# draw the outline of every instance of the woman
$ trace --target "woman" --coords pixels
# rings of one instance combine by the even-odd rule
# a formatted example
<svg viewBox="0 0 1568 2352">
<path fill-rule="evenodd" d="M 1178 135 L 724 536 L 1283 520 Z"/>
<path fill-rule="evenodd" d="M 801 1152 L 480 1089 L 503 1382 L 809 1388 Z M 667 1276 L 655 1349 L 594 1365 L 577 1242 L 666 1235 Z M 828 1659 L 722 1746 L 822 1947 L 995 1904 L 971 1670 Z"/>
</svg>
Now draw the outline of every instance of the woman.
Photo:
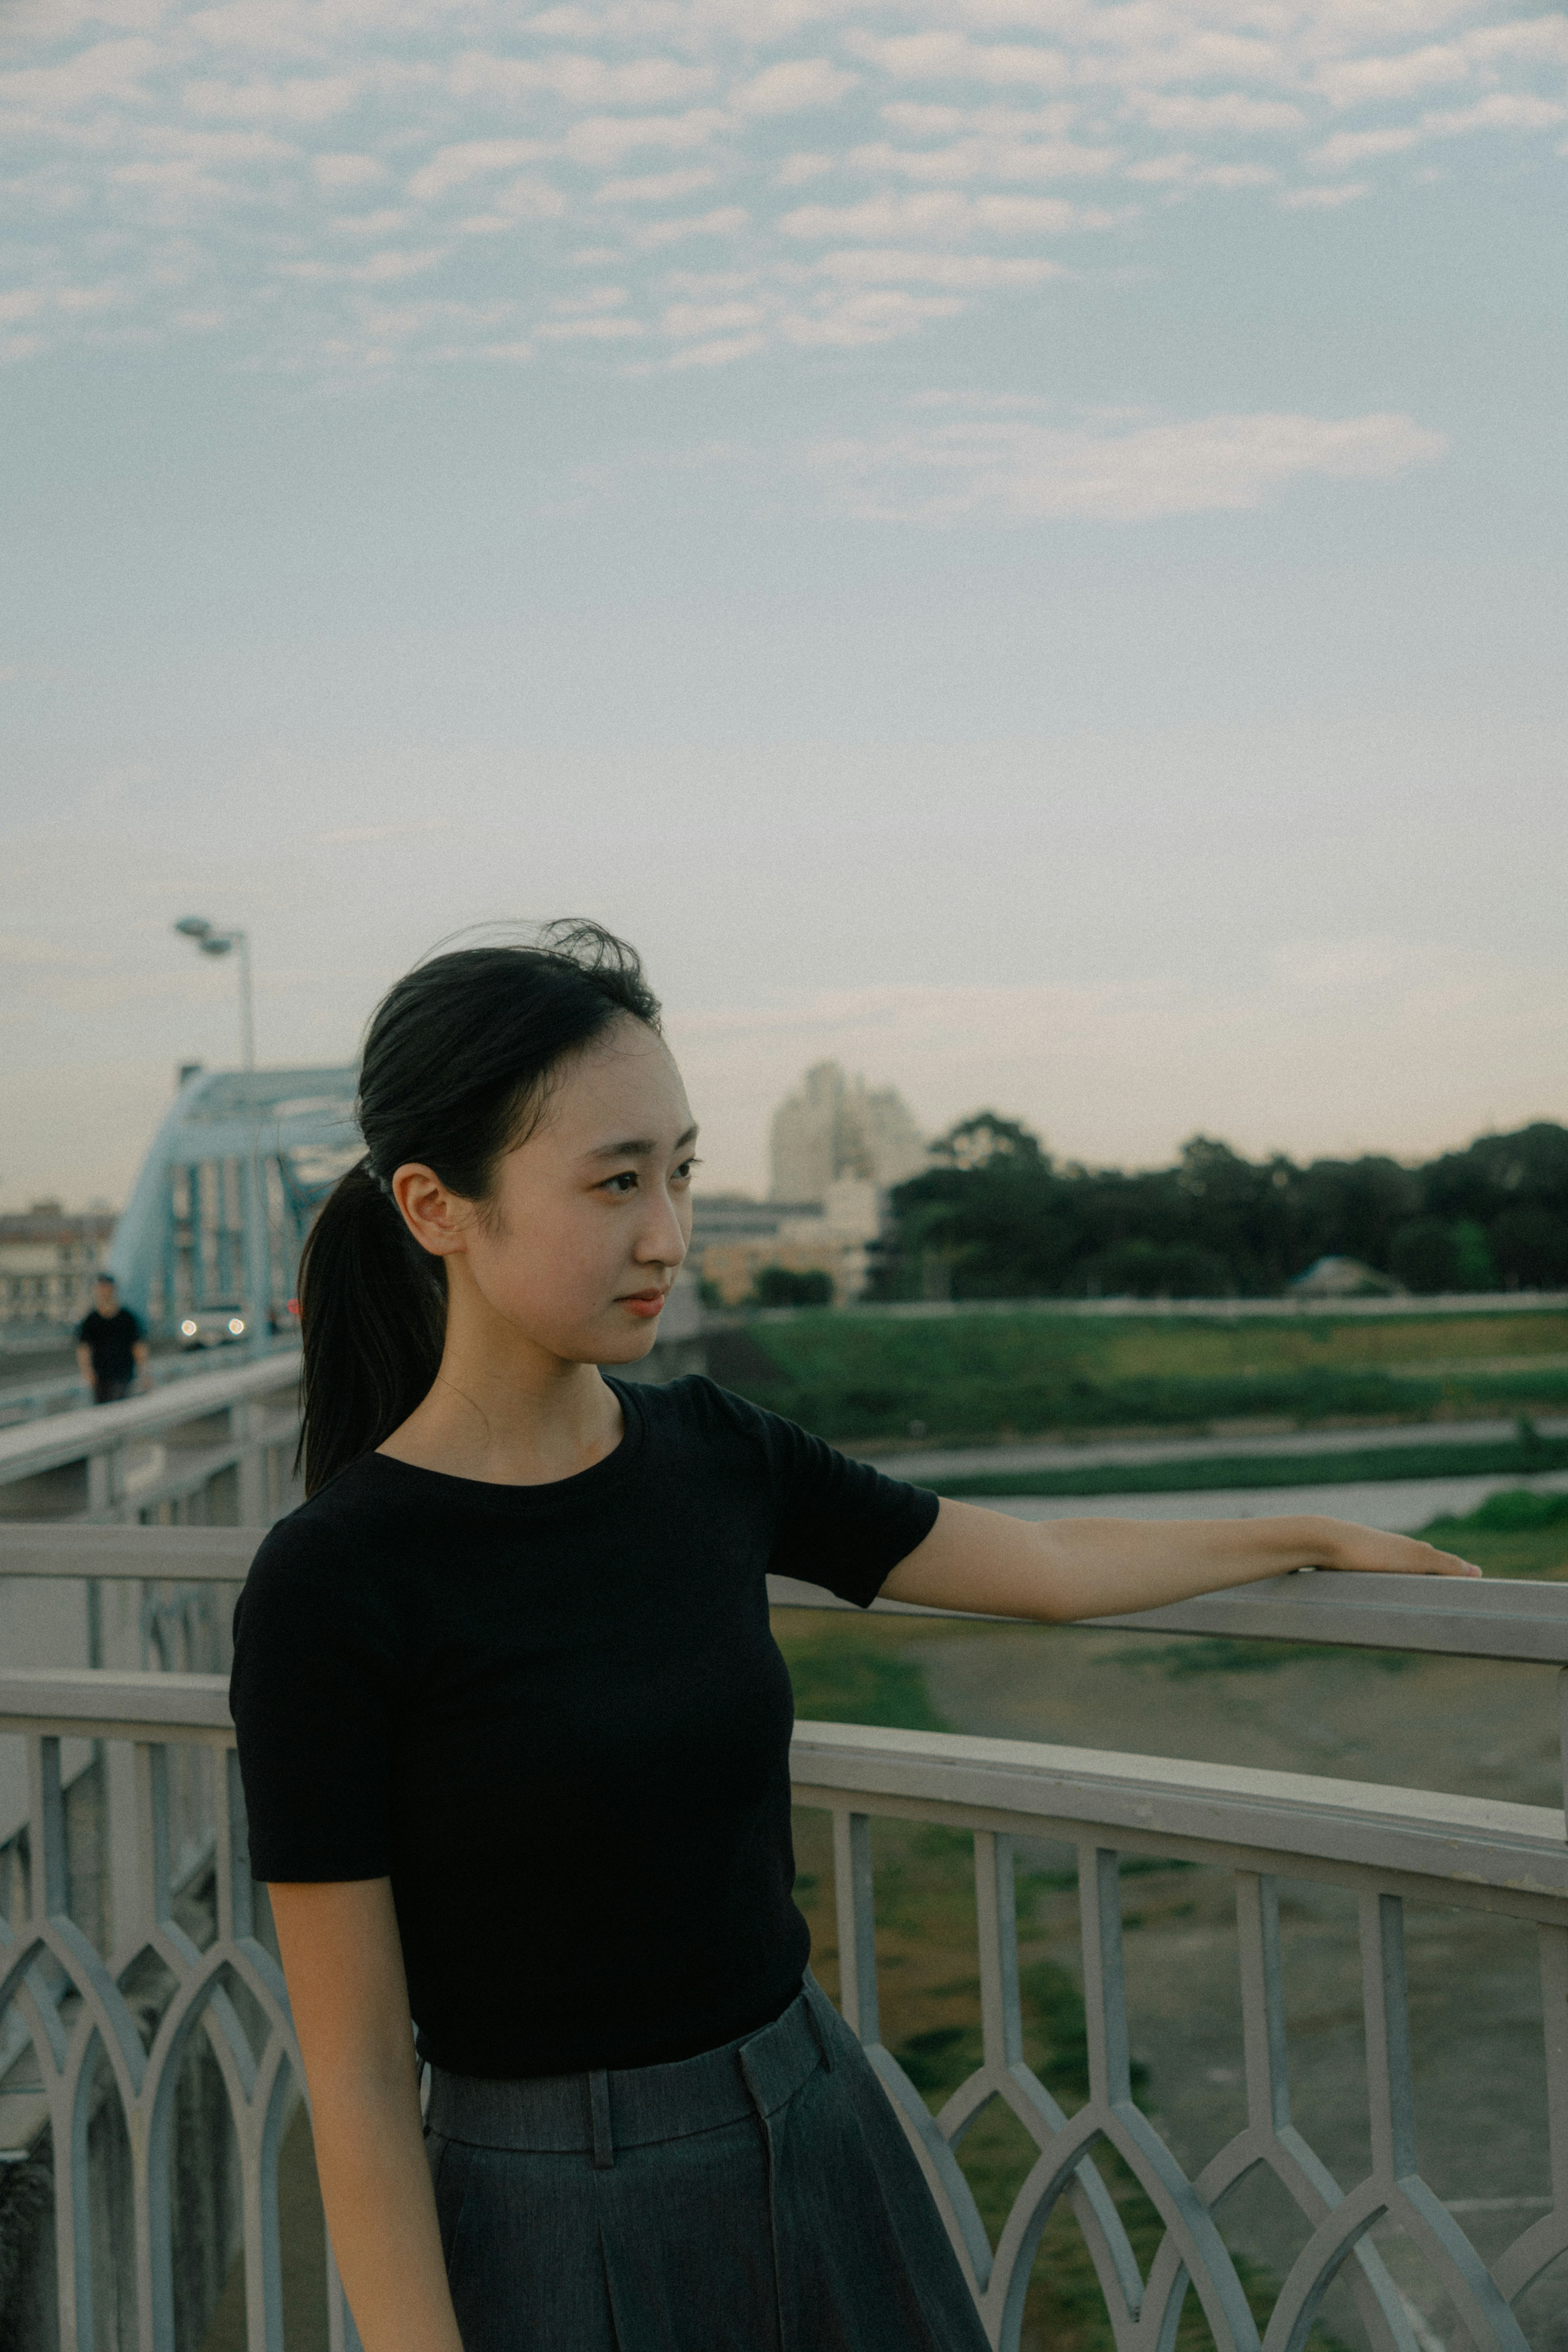
<svg viewBox="0 0 1568 2352">
<path fill-rule="evenodd" d="M 697 1377 L 643 1387 L 601 1372 L 643 1358 L 689 1240 L 695 1122 L 635 955 L 593 925 L 553 926 L 538 944 L 442 954 L 396 984 L 370 1024 L 359 1101 L 366 1154 L 323 1206 L 302 1265 L 307 1500 L 261 1547 L 236 1613 L 233 1695 L 256 1876 L 267 1881 L 311 2097 L 317 2160 L 334 2248 L 366 2352 L 981 2352 L 983 2335 L 918 2170 L 867 2061 L 807 1972 L 809 1935 L 790 1899 L 788 1675 L 768 1630 L 765 1572 L 794 1573 L 864 1606 L 875 1596 L 1057 1622 L 1140 1609 L 1297 1567 L 1477 1573 L 1422 1543 L 1311 1517 L 1216 1523 L 1020 1522 L 893 1481 Z M 433 2084 L 423 2145 L 410 2017 Z"/>
</svg>

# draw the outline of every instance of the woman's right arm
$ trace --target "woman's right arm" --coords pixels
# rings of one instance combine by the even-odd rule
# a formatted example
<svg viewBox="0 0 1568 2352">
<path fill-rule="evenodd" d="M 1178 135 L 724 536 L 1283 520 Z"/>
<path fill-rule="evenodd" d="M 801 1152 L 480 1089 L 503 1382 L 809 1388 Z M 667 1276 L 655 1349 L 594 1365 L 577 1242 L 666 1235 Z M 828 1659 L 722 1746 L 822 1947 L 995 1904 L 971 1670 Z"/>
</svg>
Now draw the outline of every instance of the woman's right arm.
<svg viewBox="0 0 1568 2352">
<path fill-rule="evenodd" d="M 424 2149 L 408 1998 L 390 1879 L 273 1885 L 268 1887 L 309 2093 L 317 2168 L 332 2245 L 365 2352 L 462 2352 L 444 2263 L 431 2178 Z"/>
</svg>

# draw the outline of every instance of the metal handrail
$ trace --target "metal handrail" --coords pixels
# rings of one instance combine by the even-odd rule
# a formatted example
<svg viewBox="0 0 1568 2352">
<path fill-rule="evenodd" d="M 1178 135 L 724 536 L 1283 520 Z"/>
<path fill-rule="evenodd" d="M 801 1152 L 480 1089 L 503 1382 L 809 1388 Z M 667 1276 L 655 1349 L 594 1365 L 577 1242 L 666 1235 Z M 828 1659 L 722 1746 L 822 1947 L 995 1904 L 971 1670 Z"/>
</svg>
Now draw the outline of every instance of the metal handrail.
<svg viewBox="0 0 1568 2352">
<path fill-rule="evenodd" d="M 92 1406 L 0 1430 L 0 1486 L 109 1452 L 123 1444 L 153 1442 L 168 1432 L 236 1404 L 256 1401 L 298 1386 L 302 1359 L 297 1348 L 224 1370 L 196 1374 L 147 1395 L 104 1406 Z"/>
<path fill-rule="evenodd" d="M 1080 1621 L 1107 1630 L 1231 1637 L 1568 1665 L 1568 1583 L 1499 1579 L 1427 1578 L 1332 1571 L 1294 1571 L 1146 1612 Z M 266 1530 L 255 1528 L 175 1528 L 0 1522 L 0 1575 L 242 1583 Z M 769 1601 L 775 1607 L 847 1611 L 855 1605 L 800 1580 L 772 1576 L 768 1579 Z M 879 1599 L 868 1613 L 941 1618 L 976 1618 L 977 1614 Z M 980 1622 L 1029 1623 L 1040 1621 L 996 1617 Z"/>
</svg>

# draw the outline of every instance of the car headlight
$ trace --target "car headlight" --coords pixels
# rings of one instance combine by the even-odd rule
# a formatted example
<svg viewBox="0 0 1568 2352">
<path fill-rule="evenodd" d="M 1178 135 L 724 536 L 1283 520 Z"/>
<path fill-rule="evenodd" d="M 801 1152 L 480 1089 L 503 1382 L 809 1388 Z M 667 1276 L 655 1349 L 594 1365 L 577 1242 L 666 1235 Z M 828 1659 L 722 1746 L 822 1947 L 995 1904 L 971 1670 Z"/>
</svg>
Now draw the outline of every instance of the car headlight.
<svg viewBox="0 0 1568 2352">
<path fill-rule="evenodd" d="M 191 1338 L 197 1336 L 199 1328 L 195 1320 L 188 1318 L 182 1322 L 180 1328 L 183 1337 Z"/>
<path fill-rule="evenodd" d="M 227 1326 L 228 1331 L 233 1335 L 237 1337 L 243 1334 L 246 1328 L 246 1325 L 243 1318 L 235 1317 L 229 1318 Z"/>
</svg>

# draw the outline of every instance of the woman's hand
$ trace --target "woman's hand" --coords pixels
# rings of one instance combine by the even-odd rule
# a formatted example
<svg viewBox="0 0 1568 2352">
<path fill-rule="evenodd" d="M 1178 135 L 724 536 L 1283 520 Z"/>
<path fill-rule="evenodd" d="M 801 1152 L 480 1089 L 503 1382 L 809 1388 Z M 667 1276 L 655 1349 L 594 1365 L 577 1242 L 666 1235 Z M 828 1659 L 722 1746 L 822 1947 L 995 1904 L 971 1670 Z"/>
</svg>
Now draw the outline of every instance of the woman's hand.
<svg viewBox="0 0 1568 2352">
<path fill-rule="evenodd" d="M 1324 1549 L 1329 1554 L 1318 1565 L 1343 1571 L 1479 1577 L 1483 1570 L 1456 1555 L 1443 1551 L 1416 1537 L 1387 1533 L 1348 1522 L 1326 1518 L 1322 1524 L 1333 1532 Z"/>
<path fill-rule="evenodd" d="M 997 1615 L 1061 1622 L 1134 1613 L 1298 1569 L 1475 1577 L 1477 1567 L 1413 1538 L 1385 1534 L 1319 1515 L 1224 1520 L 1134 1521 L 1106 1517 L 1030 1523 L 984 1507 L 945 1499 L 929 1537 L 892 1572 L 883 1588 L 884 1597 L 907 1602 Z"/>
</svg>

